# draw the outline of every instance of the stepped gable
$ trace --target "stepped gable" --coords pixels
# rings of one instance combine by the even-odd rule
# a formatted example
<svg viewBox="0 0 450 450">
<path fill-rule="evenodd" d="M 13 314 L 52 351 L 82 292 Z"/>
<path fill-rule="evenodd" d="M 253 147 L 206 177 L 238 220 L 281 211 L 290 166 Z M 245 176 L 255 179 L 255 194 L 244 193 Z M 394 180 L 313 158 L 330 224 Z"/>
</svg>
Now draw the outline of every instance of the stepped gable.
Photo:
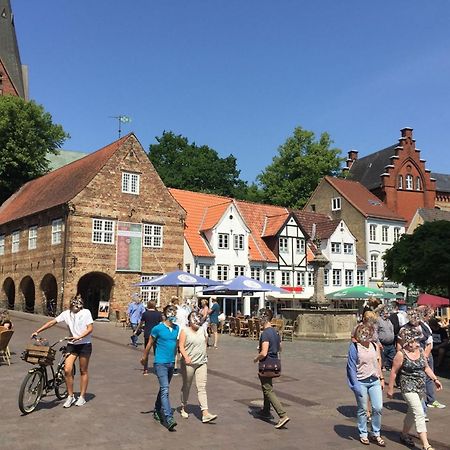
<svg viewBox="0 0 450 450">
<path fill-rule="evenodd" d="M 112 156 L 130 137 L 135 135 L 131 133 L 97 151 L 90 154 L 80 159 L 25 184 L 0 207 L 0 224 L 4 224 L 66 203 L 75 197 L 78 193 L 82 191 L 101 169 Z"/>
<path fill-rule="evenodd" d="M 325 180 L 331 185 L 350 203 L 362 214 L 366 217 L 372 217 L 404 221 L 405 219 L 389 209 L 380 199 L 373 194 L 364 186 L 360 182 L 352 181 L 346 179 L 336 178 L 326 175 Z"/>
</svg>

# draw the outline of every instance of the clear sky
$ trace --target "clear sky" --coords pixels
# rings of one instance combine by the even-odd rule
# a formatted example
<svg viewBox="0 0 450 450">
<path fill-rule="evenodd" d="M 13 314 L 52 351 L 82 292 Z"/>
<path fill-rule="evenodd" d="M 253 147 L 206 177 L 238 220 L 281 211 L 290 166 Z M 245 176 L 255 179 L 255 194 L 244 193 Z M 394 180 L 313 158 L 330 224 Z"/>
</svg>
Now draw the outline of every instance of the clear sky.
<svg viewBox="0 0 450 450">
<path fill-rule="evenodd" d="M 243 180 L 252 181 L 270 163 L 278 148 L 298 125 L 319 134 L 326 130 L 345 156 L 350 149 L 357 149 L 362 156 L 396 143 L 404 126 L 412 127 L 422 158 L 427 160 L 427 167 L 435 172 L 450 173 L 450 147 L 446 133 L 450 128 L 450 0 L 445 0 L 276 0 L 12 0 L 22 63 L 29 65 L 30 97 L 43 105 L 71 136 L 64 149 L 91 152 L 117 139 L 117 122 L 108 116 L 128 115 L 133 122 L 123 126 L 124 132 L 134 131 L 145 149 L 165 130 L 181 134 L 200 145 L 209 145 L 223 157 L 234 154 Z"/>
</svg>

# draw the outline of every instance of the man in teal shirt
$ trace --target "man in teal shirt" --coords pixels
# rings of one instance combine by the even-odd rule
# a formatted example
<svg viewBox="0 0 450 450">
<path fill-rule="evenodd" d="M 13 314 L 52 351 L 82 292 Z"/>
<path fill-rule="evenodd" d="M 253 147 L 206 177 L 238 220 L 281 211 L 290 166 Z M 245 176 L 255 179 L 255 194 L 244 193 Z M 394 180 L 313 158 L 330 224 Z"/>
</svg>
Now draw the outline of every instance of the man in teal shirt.
<svg viewBox="0 0 450 450">
<path fill-rule="evenodd" d="M 160 386 L 154 409 L 154 418 L 159 422 L 164 422 L 169 431 L 173 431 L 177 424 L 173 417 L 169 394 L 169 386 L 173 375 L 175 363 L 175 359 L 178 343 L 179 328 L 174 322 L 176 318 L 176 308 L 172 305 L 168 305 L 164 308 L 163 313 L 165 320 L 153 328 L 142 357 L 141 362 L 144 365 L 152 346 L 155 345 L 154 367 Z"/>
</svg>

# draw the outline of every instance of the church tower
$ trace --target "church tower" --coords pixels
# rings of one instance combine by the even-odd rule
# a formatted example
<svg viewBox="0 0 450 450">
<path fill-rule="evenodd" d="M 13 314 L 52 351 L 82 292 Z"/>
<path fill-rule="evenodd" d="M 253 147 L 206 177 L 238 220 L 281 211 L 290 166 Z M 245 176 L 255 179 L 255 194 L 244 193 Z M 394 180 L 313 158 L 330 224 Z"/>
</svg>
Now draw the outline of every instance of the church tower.
<svg viewBox="0 0 450 450">
<path fill-rule="evenodd" d="M 12 13 L 10 0 L 0 0 L 0 95 L 12 95 L 21 97 L 28 100 L 28 75 L 27 66 L 23 66 L 21 63 L 14 23 L 14 17 Z"/>
</svg>

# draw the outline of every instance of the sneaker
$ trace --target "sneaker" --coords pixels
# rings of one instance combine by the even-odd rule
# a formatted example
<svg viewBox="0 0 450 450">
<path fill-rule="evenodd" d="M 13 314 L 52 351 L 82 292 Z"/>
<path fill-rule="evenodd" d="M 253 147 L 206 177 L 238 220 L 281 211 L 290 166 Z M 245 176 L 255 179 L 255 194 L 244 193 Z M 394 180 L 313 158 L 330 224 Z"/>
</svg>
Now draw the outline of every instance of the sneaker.
<svg viewBox="0 0 450 450">
<path fill-rule="evenodd" d="M 186 419 L 189 418 L 189 414 L 187 413 L 183 407 L 180 409 L 180 413 L 182 417 Z"/>
<path fill-rule="evenodd" d="M 85 398 L 81 396 L 80 396 L 75 403 L 76 406 L 83 406 L 86 402 Z"/>
<path fill-rule="evenodd" d="M 202 416 L 202 423 L 208 423 L 216 419 L 219 416 L 212 414 L 208 413 L 208 414 Z"/>
<path fill-rule="evenodd" d="M 167 420 L 167 425 L 166 423 L 167 429 L 172 432 L 177 425 L 177 423 L 172 417 Z"/>
<path fill-rule="evenodd" d="M 429 422 L 430 420 L 428 416 L 425 416 L 425 422 Z"/>
<path fill-rule="evenodd" d="M 76 401 L 75 397 L 73 396 L 68 396 L 64 404 L 63 405 L 64 408 L 70 408 Z"/>
<path fill-rule="evenodd" d="M 446 407 L 446 405 L 442 404 L 436 400 L 435 401 L 429 404 L 427 404 L 427 407 L 431 408 L 435 408 L 442 409 Z"/>
<path fill-rule="evenodd" d="M 160 412 L 156 411 L 153 412 L 153 417 L 156 422 L 162 423 L 162 417 Z"/>
<path fill-rule="evenodd" d="M 143 375 L 145 376 L 149 375 L 149 374 L 148 370 L 143 370 Z"/>
<path fill-rule="evenodd" d="M 285 425 L 290 421 L 290 418 L 287 416 L 285 416 L 281 418 L 280 419 L 276 425 L 275 426 L 276 429 L 280 429 L 281 428 Z"/>
<path fill-rule="evenodd" d="M 273 417 L 270 412 L 267 412 L 262 409 L 258 409 L 254 414 L 255 417 L 263 419 L 269 420 L 273 419 Z"/>
<path fill-rule="evenodd" d="M 173 372 L 173 376 L 178 376 L 179 374 L 179 369 L 175 368 Z"/>
</svg>

